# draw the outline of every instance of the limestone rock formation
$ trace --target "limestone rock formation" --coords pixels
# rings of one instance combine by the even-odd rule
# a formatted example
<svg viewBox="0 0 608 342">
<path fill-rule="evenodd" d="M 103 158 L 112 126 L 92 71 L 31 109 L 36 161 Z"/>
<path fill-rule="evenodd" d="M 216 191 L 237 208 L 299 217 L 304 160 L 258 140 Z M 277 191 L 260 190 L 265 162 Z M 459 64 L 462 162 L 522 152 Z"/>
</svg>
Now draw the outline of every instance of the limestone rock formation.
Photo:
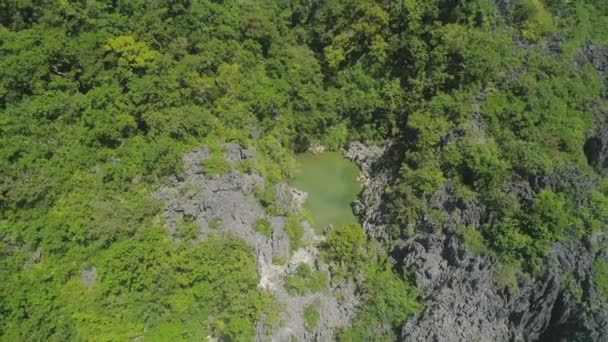
<svg viewBox="0 0 608 342">
<path fill-rule="evenodd" d="M 241 173 L 234 169 L 224 175 L 216 176 L 206 176 L 201 162 L 210 156 L 207 147 L 187 153 L 183 158 L 184 172 L 171 178 L 168 183 L 157 191 L 157 197 L 165 202 L 164 218 L 168 235 L 177 239 L 177 229 L 184 220 L 195 222 L 199 230 L 198 239 L 203 239 L 210 234 L 231 234 L 244 240 L 250 245 L 255 255 L 260 282 L 257 287 L 271 292 L 283 309 L 280 323 L 268 328 L 263 316 L 257 326 L 256 341 L 285 341 L 291 339 L 302 341 L 320 340 L 325 341 L 332 340 L 335 329 L 349 324 L 355 311 L 358 301 L 354 286 L 347 282 L 332 282 L 330 288 L 322 292 L 298 296 L 288 294 L 283 285 L 284 276 L 292 273 L 300 263 L 308 264 L 312 268 L 327 272 L 329 268 L 317 258 L 315 242 L 323 239 L 316 235 L 308 223 L 303 220 L 302 225 L 305 231 L 304 240 L 308 241 L 306 246 L 290 252 L 289 238 L 285 231 L 286 217 L 267 214 L 254 195 L 255 187 L 264 188 L 265 179 L 255 172 Z M 278 184 L 276 188 L 277 204 L 287 212 L 297 215 L 306 198 L 306 193 L 289 187 L 285 184 Z M 233 165 L 243 159 L 255 159 L 255 154 L 234 144 L 228 144 L 225 148 L 225 159 Z M 306 327 L 303 315 L 304 307 L 317 302 L 319 303 L 320 321 L 314 329 Z M 272 227 L 272 235 L 268 236 L 255 231 L 254 226 L 259 219 L 267 219 Z M 288 262 L 282 265 L 272 264 L 275 258 L 282 258 Z M 339 291 L 345 300 L 338 301 L 335 294 Z"/>
</svg>

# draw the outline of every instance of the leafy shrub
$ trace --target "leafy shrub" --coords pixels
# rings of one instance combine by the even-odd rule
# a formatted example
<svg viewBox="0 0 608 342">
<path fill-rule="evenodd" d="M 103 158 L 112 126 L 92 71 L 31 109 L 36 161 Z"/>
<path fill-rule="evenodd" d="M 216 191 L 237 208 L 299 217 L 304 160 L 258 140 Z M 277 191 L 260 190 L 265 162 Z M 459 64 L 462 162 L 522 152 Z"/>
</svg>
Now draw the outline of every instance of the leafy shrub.
<svg viewBox="0 0 608 342">
<path fill-rule="evenodd" d="M 488 254 L 490 251 L 481 233 L 477 230 L 475 228 L 462 226 L 458 229 L 458 233 L 472 253 L 477 254 Z"/>
<path fill-rule="evenodd" d="M 221 225 L 221 221 L 217 219 L 214 219 L 208 223 L 208 227 L 211 229 L 215 230 L 220 228 Z"/>
<path fill-rule="evenodd" d="M 335 275 L 336 273 L 355 274 L 360 270 L 365 260 L 366 254 L 365 248 L 366 236 L 361 226 L 357 224 L 349 224 L 336 227 L 327 234 L 326 241 L 320 245 L 320 255 L 323 260 L 332 266 L 332 271 Z"/>
<path fill-rule="evenodd" d="M 315 329 L 317 327 L 320 317 L 319 309 L 320 303 L 316 301 L 304 307 L 304 318 L 307 328 L 311 330 Z"/>
<path fill-rule="evenodd" d="M 284 285 L 287 292 L 293 295 L 304 295 L 308 293 L 320 292 L 327 288 L 329 280 L 326 272 L 316 271 L 312 270 L 308 264 L 300 263 L 293 274 L 284 277 Z"/>
<path fill-rule="evenodd" d="M 290 247 L 292 251 L 294 251 L 303 245 L 301 240 L 304 234 L 304 230 L 299 221 L 297 217 L 291 214 L 287 219 L 285 226 L 285 231 L 290 241 Z"/>
<path fill-rule="evenodd" d="M 600 293 L 606 301 L 608 299 L 608 263 L 602 260 L 597 260 L 594 265 L 594 279 Z"/>
<path fill-rule="evenodd" d="M 184 219 L 184 222 L 178 225 L 175 232 L 175 237 L 179 239 L 186 240 L 190 240 L 194 239 L 198 236 L 200 228 L 196 222 L 188 219 Z"/>
<path fill-rule="evenodd" d="M 273 257 L 272 262 L 273 265 L 281 266 L 286 264 L 288 260 L 287 259 L 286 257 L 282 256 L 276 256 L 278 257 Z"/>
<path fill-rule="evenodd" d="M 265 210 L 269 215 L 279 215 L 283 214 L 279 209 L 276 203 L 276 194 L 274 186 L 268 179 L 265 179 L 264 188 L 259 187 L 257 183 L 254 189 L 254 193 L 256 197 Z"/>
<path fill-rule="evenodd" d="M 255 223 L 254 229 L 257 232 L 268 237 L 272 237 L 273 229 L 271 223 L 266 219 L 258 219 Z"/>
<path fill-rule="evenodd" d="M 521 268 L 520 264 L 516 263 L 501 263 L 498 268 L 496 276 L 496 281 L 497 285 L 502 287 L 517 288 L 520 276 L 521 276 Z"/>
<path fill-rule="evenodd" d="M 231 170 L 231 166 L 229 162 L 225 160 L 225 158 L 220 154 L 212 154 L 210 157 L 202 161 L 203 171 L 206 175 L 211 176 L 217 176 L 225 174 Z"/>
<path fill-rule="evenodd" d="M 343 341 L 384 340 L 388 341 L 396 339 L 393 328 L 400 328 L 406 320 L 422 308 L 419 298 L 419 290 L 408 280 L 393 272 L 390 265 L 372 264 L 366 272 L 366 278 L 363 285 L 363 291 L 362 303 L 356 318 L 351 326 L 338 332 L 338 340 Z"/>
<path fill-rule="evenodd" d="M 328 149 L 333 150 L 337 150 L 347 142 L 348 136 L 348 129 L 345 122 L 339 124 L 330 128 L 327 133 L 322 142 Z"/>
<path fill-rule="evenodd" d="M 532 41 L 538 41 L 545 34 L 555 30 L 555 27 L 551 15 L 544 6 L 542 0 L 521 0 L 515 8 L 513 16 L 515 21 L 520 24 L 522 36 Z"/>
</svg>

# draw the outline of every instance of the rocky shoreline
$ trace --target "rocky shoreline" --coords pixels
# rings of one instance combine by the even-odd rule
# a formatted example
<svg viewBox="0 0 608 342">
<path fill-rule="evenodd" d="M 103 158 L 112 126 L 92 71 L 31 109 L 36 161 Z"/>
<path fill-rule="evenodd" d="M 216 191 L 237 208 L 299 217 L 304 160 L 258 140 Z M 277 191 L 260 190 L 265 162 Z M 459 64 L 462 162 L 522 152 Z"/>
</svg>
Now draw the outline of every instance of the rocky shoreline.
<svg viewBox="0 0 608 342">
<path fill-rule="evenodd" d="M 590 242 L 568 241 L 556 243 L 543 261 L 543 272 L 535 276 L 521 277 L 516 287 L 511 288 L 498 285 L 496 279 L 501 267 L 494 256 L 472 254 L 457 235 L 457 228 L 462 225 L 478 227 L 482 224 L 485 208 L 477 202 L 455 204 L 454 189 L 449 181 L 429 201 L 430 208 L 442 211 L 446 218 L 442 230 L 427 229 L 425 221 L 419 222 L 412 236 L 392 242 L 390 252 L 396 268 L 411 273 L 421 293 L 425 308 L 402 327 L 400 338 L 405 341 L 599 341 L 608 340 L 608 316 L 601 302 L 593 280 L 593 266 L 596 258 L 608 259 L 607 251 L 593 251 Z M 177 226 L 186 219 L 195 222 L 199 228 L 198 240 L 210 234 L 231 234 L 243 239 L 251 246 L 256 258 L 260 279 L 259 288 L 271 292 L 283 308 L 282 321 L 269 327 L 263 318 L 257 325 L 256 341 L 283 341 L 290 338 L 301 340 L 333 340 L 335 329 L 348 325 L 354 317 L 359 300 L 355 284 L 351 282 L 331 282 L 330 288 L 322 292 L 299 296 L 290 295 L 283 287 L 283 277 L 294 272 L 298 264 L 305 263 L 315 269 L 328 272 L 328 267 L 318 259 L 315 243 L 322 240 L 305 220 L 301 222 L 305 230 L 306 246 L 290 252 L 288 236 L 285 232 L 285 217 L 268 215 L 254 196 L 254 187 L 263 187 L 265 179 L 255 172 L 242 173 L 235 170 L 220 176 L 206 176 L 201 168 L 201 162 L 210 156 L 207 148 L 191 152 L 183 157 L 184 172 L 172 178 L 167 185 L 157 190 L 157 196 L 167 204 L 164 213 L 168 235 L 175 237 Z M 342 153 L 359 166 L 363 188 L 353 208 L 369 238 L 389 246 L 385 189 L 394 182 L 394 176 L 382 161 L 391 151 L 391 146 L 368 146 L 354 141 Z M 288 211 L 297 213 L 306 197 L 305 193 L 280 183 L 276 188 L 277 202 Z M 307 329 L 303 317 L 303 307 L 318 301 L 321 319 L 315 329 Z M 233 164 L 256 156 L 238 145 L 230 144 L 226 148 L 226 160 Z M 272 236 L 265 236 L 254 230 L 255 221 L 265 218 L 272 224 Z M 583 181 L 572 174 L 558 177 L 552 182 Z M 276 266 L 272 260 L 278 257 L 285 258 L 286 264 Z M 339 301 L 335 298 L 338 291 L 343 298 Z M 447 210 L 455 205 L 459 210 Z"/>
<path fill-rule="evenodd" d="M 330 281 L 330 287 L 323 291 L 300 296 L 288 294 L 283 285 L 284 276 L 294 273 L 299 264 L 308 264 L 312 269 L 329 272 L 328 266 L 317 257 L 316 243 L 322 240 L 305 220 L 300 223 L 304 229 L 304 246 L 292 251 L 288 235 L 285 230 L 287 217 L 267 214 L 254 195 L 255 187 L 264 188 L 265 179 L 255 172 L 242 173 L 234 169 L 224 175 L 210 176 L 204 174 L 201 163 L 210 156 L 208 147 L 187 153 L 183 158 L 184 170 L 180 175 L 171 178 L 167 185 L 157 191 L 157 197 L 166 203 L 164 214 L 167 232 L 170 237 L 176 238 L 176 229 L 185 220 L 194 222 L 198 228 L 198 241 L 210 234 L 223 235 L 230 234 L 245 240 L 255 255 L 260 280 L 258 286 L 262 290 L 271 292 L 282 310 L 279 322 L 271 325 L 263 316 L 256 326 L 256 341 L 284 341 L 294 338 L 299 341 L 310 340 L 328 341 L 333 339 L 334 330 L 350 324 L 359 301 L 353 283 Z M 290 213 L 298 214 L 307 194 L 284 184 L 276 184 L 275 189 L 277 204 Z M 241 160 L 255 158 L 255 154 L 235 144 L 226 144 L 224 158 L 234 166 Z M 303 315 L 304 308 L 313 303 L 319 303 L 320 323 L 314 328 L 307 327 Z M 259 219 L 267 219 L 271 224 L 273 233 L 269 237 L 255 231 L 254 226 Z M 285 260 L 284 264 L 273 263 L 278 258 Z M 337 300 L 339 292 L 341 300 Z"/>
</svg>

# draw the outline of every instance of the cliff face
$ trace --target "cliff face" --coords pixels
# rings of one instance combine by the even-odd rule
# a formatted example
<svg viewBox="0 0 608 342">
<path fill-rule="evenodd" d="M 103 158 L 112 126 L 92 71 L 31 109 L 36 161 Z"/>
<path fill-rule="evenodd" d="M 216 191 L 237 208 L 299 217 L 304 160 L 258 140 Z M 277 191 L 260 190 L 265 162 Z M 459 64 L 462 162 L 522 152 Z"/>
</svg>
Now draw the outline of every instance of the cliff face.
<svg viewBox="0 0 608 342">
<path fill-rule="evenodd" d="M 591 104 L 594 111 L 594 128 L 586 142 L 584 148 L 589 164 L 599 173 L 605 176 L 608 176 L 608 107 L 605 103 L 601 104 Z M 599 46 L 591 44 L 586 44 L 581 50 L 577 56 L 576 63 L 581 66 L 589 62 L 599 73 L 603 88 L 602 93 L 604 100 L 608 99 L 608 46 Z"/>
<path fill-rule="evenodd" d="M 403 326 L 400 337 L 406 341 L 608 341 L 608 315 L 594 282 L 593 268 L 596 260 L 608 260 L 608 252 L 596 248 L 606 242 L 604 236 L 592 235 L 581 241 L 566 241 L 555 243 L 542 261 L 542 272 L 538 275 L 521 277 L 514 287 L 499 286 L 497 280 L 503 270 L 494 256 L 472 254 L 463 243 L 455 230 L 461 226 L 479 227 L 487 217 L 484 205 L 476 200 L 465 204 L 457 200 L 450 181 L 427 202 L 431 209 L 439 210 L 447 216 L 442 231 L 435 231 L 423 218 L 417 225 L 413 236 L 399 240 L 391 253 L 396 262 L 396 266 L 412 273 L 421 292 L 426 308 Z M 383 195 L 385 188 L 393 183 L 394 176 L 386 167 L 392 147 L 378 148 L 352 142 L 345 155 L 358 163 L 364 175 L 365 187 L 354 207 L 368 235 L 382 242 L 388 241 L 387 201 Z M 523 200 L 530 199 L 542 186 L 552 189 L 568 187 L 581 197 L 596 186 L 592 180 L 574 168 L 545 177 L 532 185 L 514 174 L 507 188 Z M 608 149 L 608 129 L 606 112 L 598 107 L 595 127 L 589 139 L 595 144 L 590 158 L 589 146 L 585 147 L 590 164 L 600 173 L 606 173 Z M 586 50 L 590 55 L 586 55 L 601 74 L 606 75 L 607 51 L 592 47 Z"/>
<path fill-rule="evenodd" d="M 265 179 L 253 171 L 243 173 L 233 170 L 223 175 L 209 176 L 204 173 L 202 162 L 209 157 L 209 151 L 207 147 L 183 155 L 184 172 L 171 178 L 168 183 L 157 191 L 157 197 L 165 202 L 164 218 L 168 234 L 171 238 L 179 239 L 178 228 L 183 221 L 193 222 L 197 229 L 195 242 L 211 235 L 232 235 L 242 239 L 249 245 L 255 255 L 259 279 L 258 289 L 271 292 L 280 308 L 280 320 L 274 323 L 264 317 L 258 322 L 256 336 L 257 341 L 316 340 L 332 340 L 335 329 L 347 325 L 351 320 L 358 302 L 353 284 L 345 281 L 332 283 L 328 289 L 320 292 L 297 295 L 288 293 L 284 286 L 284 276 L 294 273 L 299 264 L 307 264 L 313 269 L 328 273 L 328 266 L 318 259 L 315 242 L 321 240 L 306 221 L 300 222 L 304 230 L 303 246 L 291 251 L 289 237 L 286 231 L 287 217 L 279 215 L 268 215 L 254 196 L 255 188 L 264 188 Z M 289 213 L 298 214 L 306 194 L 283 184 L 278 184 L 275 189 L 277 205 Z M 227 144 L 224 158 L 232 165 L 246 159 L 256 159 L 256 154 L 235 144 Z M 308 327 L 305 322 L 304 309 L 314 303 L 318 303 L 319 321 L 315 327 Z M 272 225 L 272 234 L 266 235 L 255 230 L 256 221 L 265 219 Z M 336 295 L 338 291 L 344 300 L 338 301 Z M 276 263 L 276 259 L 283 259 L 283 263 Z"/>
<path fill-rule="evenodd" d="M 391 252 L 397 266 L 412 273 L 417 285 L 422 292 L 425 309 L 403 326 L 401 333 L 402 339 L 408 341 L 608 341 L 608 315 L 594 281 L 593 268 L 596 260 L 608 260 L 608 253 L 599 247 L 606 242 L 604 237 L 593 234 L 580 241 L 566 241 L 555 243 L 542 261 L 542 272 L 533 276 L 522 276 L 514 287 L 498 286 L 497 279 L 503 271 L 495 257 L 470 253 L 455 230 L 461 226 L 479 227 L 487 221 L 487 213 L 483 203 L 477 200 L 465 203 L 456 199 L 452 185 L 449 181 L 426 202 L 429 208 L 440 211 L 447 217 L 441 231 L 435 231 L 425 218 L 419 221 L 412 236 L 400 239 Z M 359 202 L 354 206 L 368 235 L 381 241 L 388 241 L 388 214 L 384 189 L 392 184 L 395 177 L 386 167 L 390 154 L 396 152 L 389 146 L 381 149 L 352 143 L 346 154 L 360 165 L 367 181 Z M 584 147 L 589 164 L 601 175 L 608 175 L 608 112 L 606 108 L 608 77 L 608 47 L 586 44 L 577 56 L 576 63 L 581 66 L 590 63 L 599 73 L 603 88 L 602 102 L 589 104 L 595 115 L 594 126 Z M 529 202 L 542 187 L 554 190 L 573 189 L 577 199 L 583 200 L 586 193 L 595 189 L 596 183 L 573 167 L 531 183 L 513 174 L 510 183 L 506 185 L 506 191 L 514 193 L 524 202 Z"/>
</svg>

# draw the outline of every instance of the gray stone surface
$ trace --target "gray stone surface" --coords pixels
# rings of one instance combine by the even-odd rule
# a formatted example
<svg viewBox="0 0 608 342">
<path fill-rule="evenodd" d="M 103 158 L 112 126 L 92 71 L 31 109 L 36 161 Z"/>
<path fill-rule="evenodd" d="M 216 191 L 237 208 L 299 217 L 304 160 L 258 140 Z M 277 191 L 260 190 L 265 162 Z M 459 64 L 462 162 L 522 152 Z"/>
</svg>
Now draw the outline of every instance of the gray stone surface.
<svg viewBox="0 0 608 342">
<path fill-rule="evenodd" d="M 93 285 L 94 285 L 97 275 L 97 270 L 95 266 L 91 266 L 91 267 L 84 269 L 83 268 L 80 272 L 80 278 L 83 285 L 89 287 Z"/>
<path fill-rule="evenodd" d="M 166 185 L 157 190 L 156 196 L 165 202 L 164 218 L 168 234 L 173 238 L 178 238 L 176 232 L 181 222 L 187 219 L 196 222 L 200 230 L 198 239 L 202 241 L 208 234 L 231 234 L 240 238 L 247 242 L 254 252 L 260 281 L 257 287 L 270 291 L 284 308 L 281 322 L 268 331 L 263 318 L 257 324 L 256 341 L 288 341 L 292 338 L 298 341 L 329 341 L 333 339 L 335 329 L 348 324 L 351 320 L 358 302 L 354 285 L 343 282 L 332 283 L 325 292 L 299 296 L 288 295 L 283 286 L 283 277 L 294 271 L 299 263 L 307 263 L 313 268 L 327 271 L 327 266 L 318 260 L 315 243 L 324 238 L 317 236 L 306 221 L 301 222 L 305 230 L 304 240 L 309 242 L 307 246 L 292 252 L 289 247 L 289 239 L 284 229 L 285 217 L 268 215 L 255 198 L 254 191 L 255 187 L 264 188 L 264 179 L 255 172 L 241 174 L 235 169 L 221 176 L 208 177 L 204 175 L 200 162 L 210 156 L 207 147 L 187 153 L 183 158 L 184 167 L 182 174 L 172 177 Z M 291 188 L 284 184 L 276 185 L 277 204 L 287 212 L 297 214 L 306 198 L 306 193 Z M 225 157 L 232 165 L 243 159 L 255 159 L 255 154 L 235 144 L 226 144 L 225 149 Z M 306 305 L 319 301 L 320 323 L 314 330 L 306 328 L 302 315 Z M 257 220 L 263 218 L 269 220 L 274 230 L 271 237 L 255 232 L 254 225 Z M 285 257 L 288 261 L 286 265 L 273 265 L 272 260 L 277 257 Z M 341 292 L 345 300 L 338 302 L 336 298 L 337 291 Z"/>
<path fill-rule="evenodd" d="M 444 188 L 436 193 L 429 201 L 431 208 L 441 211 L 445 218 L 443 231 L 434 231 L 426 219 L 419 222 L 412 237 L 402 240 L 394 249 L 392 255 L 398 266 L 412 273 L 425 305 L 424 310 L 407 322 L 401 331 L 401 340 L 409 341 L 608 341 L 608 318 L 594 285 L 592 271 L 596 258 L 606 259 L 606 251 L 593 252 L 586 243 L 580 241 L 556 243 L 544 261 L 543 273 L 534 278 L 529 277 L 522 279 L 516 288 L 504 288 L 496 285 L 496 276 L 499 271 L 498 263 L 493 257 L 472 255 L 460 241 L 455 230 L 461 225 L 477 227 L 488 218 L 483 205 L 475 201 L 463 203 L 457 201 L 451 183 L 447 182 Z M 386 240 L 386 213 L 382 193 L 393 179 L 386 168 L 373 168 L 385 158 L 377 152 L 390 149 L 366 148 L 356 143 L 350 145 L 346 154 L 360 165 L 362 172 L 367 172 L 368 183 L 356 207 L 368 234 L 382 242 Z M 515 175 L 505 191 L 512 192 L 524 201 L 531 199 L 541 186 L 556 188 L 566 186 L 581 194 L 592 188 L 594 183 L 573 169 L 538 180 L 538 184 L 532 186 Z M 574 293 L 579 293 L 586 304 L 575 298 Z"/>
</svg>

